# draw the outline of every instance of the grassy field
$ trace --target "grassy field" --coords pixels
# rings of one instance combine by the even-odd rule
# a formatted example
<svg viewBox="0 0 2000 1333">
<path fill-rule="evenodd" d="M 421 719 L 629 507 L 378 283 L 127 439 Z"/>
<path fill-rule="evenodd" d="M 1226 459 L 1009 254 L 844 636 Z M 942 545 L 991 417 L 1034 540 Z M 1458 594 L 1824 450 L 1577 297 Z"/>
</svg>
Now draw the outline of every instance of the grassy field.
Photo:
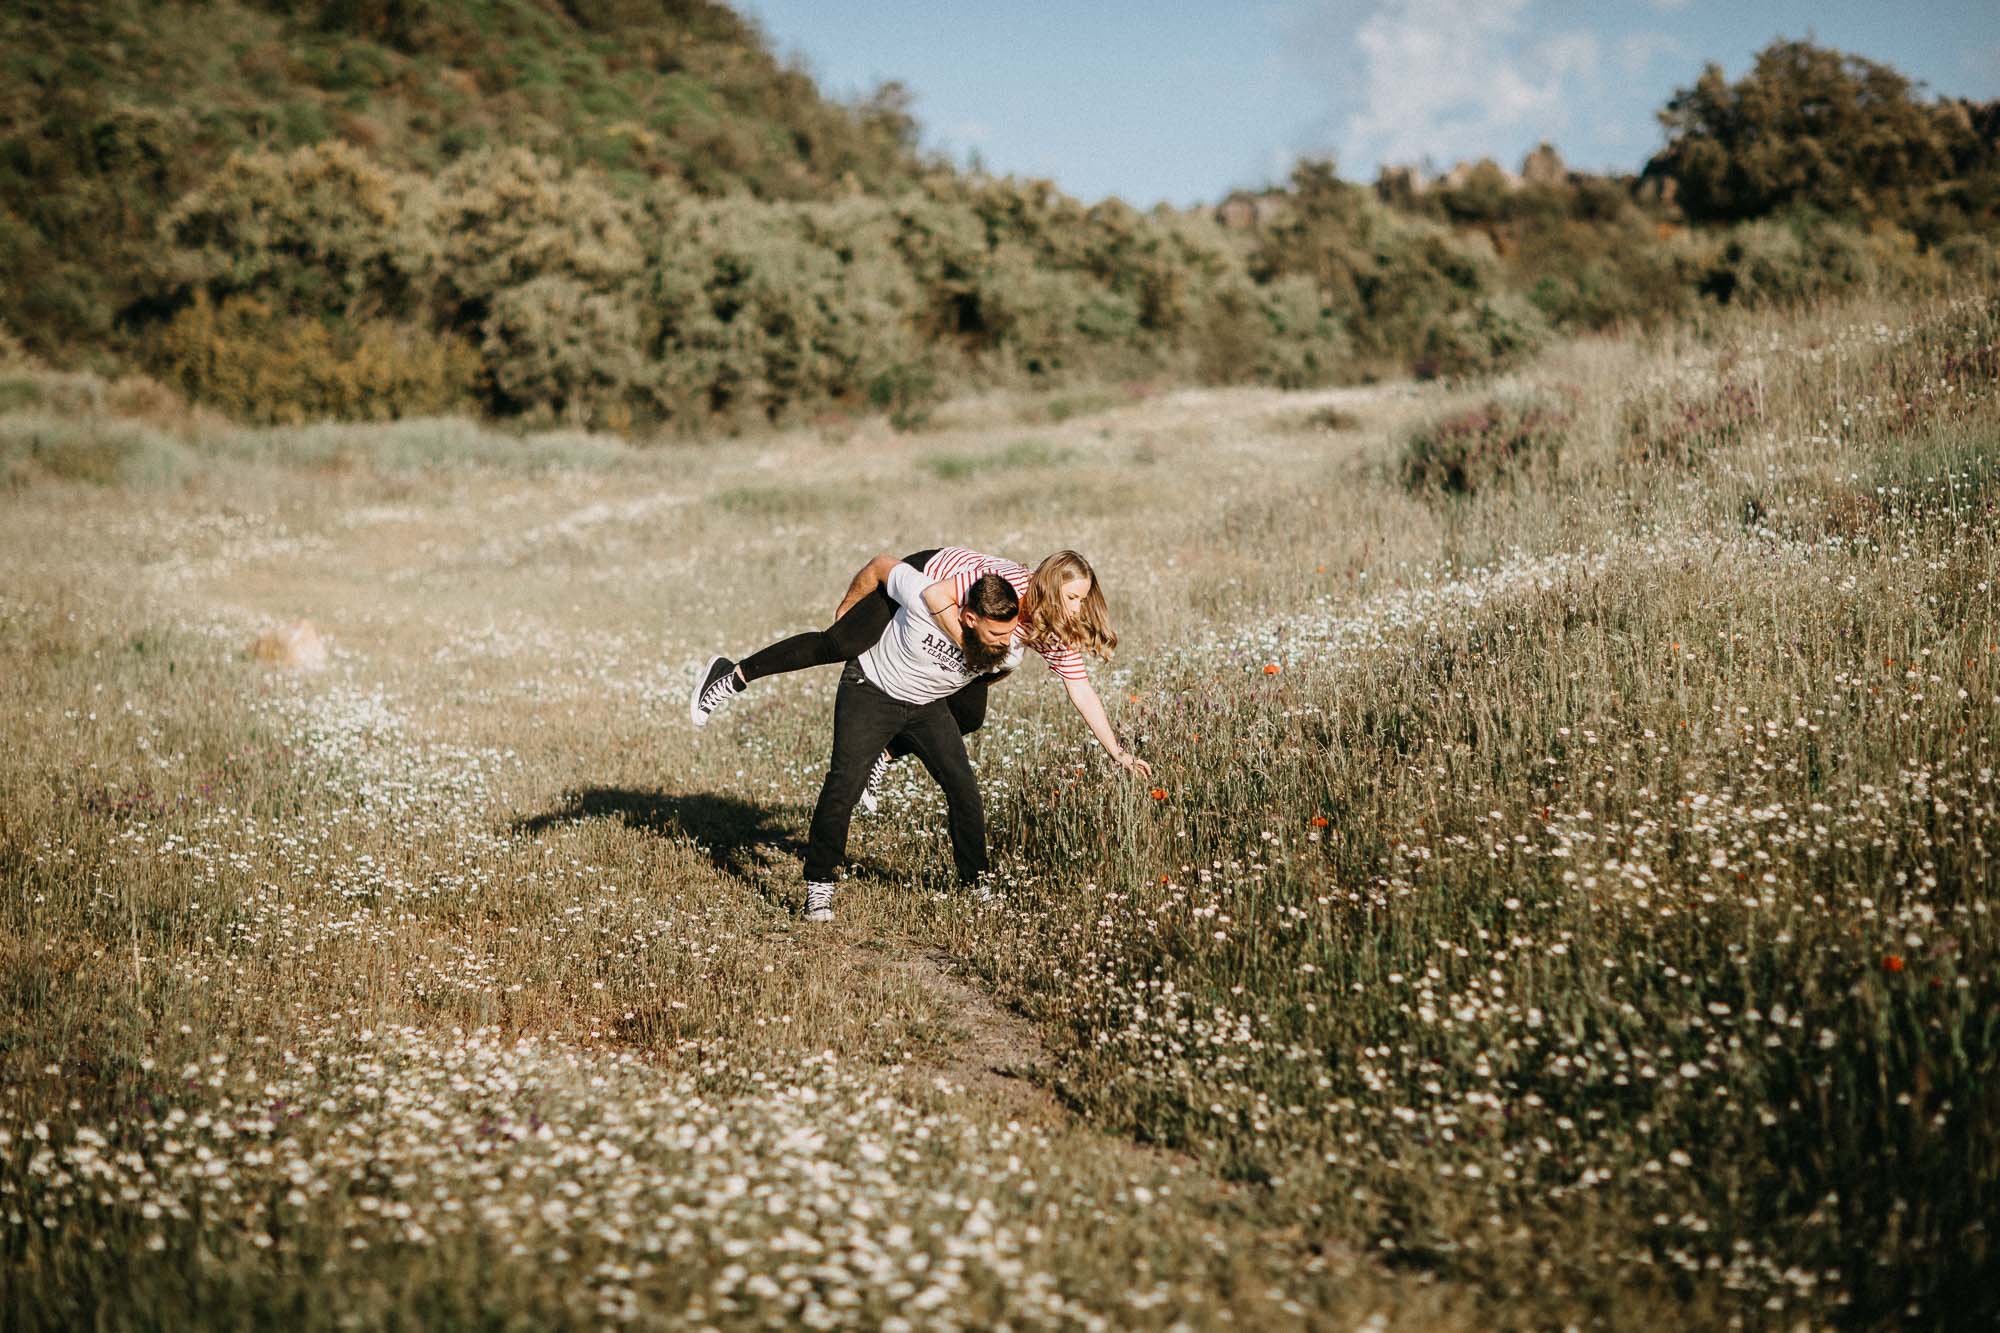
<svg viewBox="0 0 2000 1333">
<path fill-rule="evenodd" d="M 2000 299 L 1977 292 L 1930 305 L 1859 304 L 1730 321 L 1649 340 L 1568 343 L 1500 384 L 961 400 L 915 434 L 868 422 L 710 445 L 630 447 L 600 436 L 504 436 L 459 421 L 249 432 L 191 413 L 146 384 L 0 369 L 0 951 L 0 1323 L 40 1327 L 682 1324 L 934 1327 L 1982 1326 L 2000 1310 L 2000 984 L 1992 910 L 2000 721 Z M 908 763 L 892 774 L 883 816 L 858 821 L 835 924 L 801 924 L 797 855 L 828 747 L 833 671 L 766 681 L 697 734 L 683 709 L 698 664 L 822 622 L 865 557 L 955 541 L 1029 560 L 1072 545 L 1097 562 L 1124 642 L 1097 687 L 1156 770 L 1148 783 L 1112 771 L 1039 666 L 1007 683 L 975 745 L 1005 889 L 986 906 L 952 893 L 940 800 Z M 326 637 L 324 671 L 260 663 L 251 643 L 303 618 Z"/>
</svg>

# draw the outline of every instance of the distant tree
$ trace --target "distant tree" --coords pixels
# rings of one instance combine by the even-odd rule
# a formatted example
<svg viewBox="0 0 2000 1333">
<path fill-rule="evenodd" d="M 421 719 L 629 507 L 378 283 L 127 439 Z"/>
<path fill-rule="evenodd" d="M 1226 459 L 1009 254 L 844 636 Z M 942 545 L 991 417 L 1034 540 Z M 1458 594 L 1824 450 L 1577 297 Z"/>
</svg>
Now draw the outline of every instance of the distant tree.
<svg viewBox="0 0 2000 1333">
<path fill-rule="evenodd" d="M 1899 217 L 1979 151 L 1968 116 L 1919 97 L 1912 82 L 1888 66 L 1803 41 L 1777 41 L 1758 54 L 1752 71 L 1734 85 L 1711 63 L 1693 87 L 1679 90 L 1659 115 L 1670 141 L 1648 165 L 1645 174 L 1675 181 L 1681 206 L 1697 220 L 1743 220 L 1792 206 L 1807 206 L 1838 215 Z"/>
<path fill-rule="evenodd" d="M 920 134 L 920 128 L 914 114 L 914 96 L 906 85 L 896 80 L 889 80 L 879 84 L 856 109 L 864 125 L 890 143 L 905 151 L 915 152 Z"/>
</svg>

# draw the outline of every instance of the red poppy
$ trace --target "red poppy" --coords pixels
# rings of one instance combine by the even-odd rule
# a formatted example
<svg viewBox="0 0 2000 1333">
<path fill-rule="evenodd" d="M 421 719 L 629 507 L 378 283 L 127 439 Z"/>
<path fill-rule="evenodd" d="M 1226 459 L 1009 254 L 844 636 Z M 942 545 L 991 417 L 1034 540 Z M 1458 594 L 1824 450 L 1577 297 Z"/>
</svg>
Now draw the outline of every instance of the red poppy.
<svg viewBox="0 0 2000 1333">
<path fill-rule="evenodd" d="M 1881 959 L 1881 966 L 1885 972 L 1898 973 L 1905 969 L 1905 960 L 1900 955 L 1888 954 Z"/>
<path fill-rule="evenodd" d="M 1157 801 L 1164 801 L 1168 794 L 1165 788 L 1156 787 L 1151 789 L 1150 794 L 1151 798 Z"/>
<path fill-rule="evenodd" d="M 1309 821 L 1310 825 L 1315 828 L 1324 828 L 1329 826 L 1330 820 L 1325 815 L 1314 815 Z"/>
<path fill-rule="evenodd" d="M 1270 676 L 1279 674 L 1281 669 L 1278 663 L 1268 663 L 1263 668 L 1263 674 Z"/>
</svg>

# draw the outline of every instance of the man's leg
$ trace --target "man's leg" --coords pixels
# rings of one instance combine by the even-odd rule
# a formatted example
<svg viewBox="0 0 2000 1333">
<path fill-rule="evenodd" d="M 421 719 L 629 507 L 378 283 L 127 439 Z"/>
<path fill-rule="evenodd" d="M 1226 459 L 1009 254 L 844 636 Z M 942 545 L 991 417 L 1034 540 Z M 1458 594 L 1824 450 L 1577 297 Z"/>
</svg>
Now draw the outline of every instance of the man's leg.
<svg viewBox="0 0 2000 1333">
<path fill-rule="evenodd" d="M 956 722 L 943 700 L 919 708 L 904 725 L 901 733 L 947 796 L 948 825 L 958 879 L 965 884 L 973 883 L 988 867 L 983 801 Z"/>
<path fill-rule="evenodd" d="M 803 872 L 807 883 L 830 882 L 845 852 L 851 817 L 875 757 L 905 724 L 913 707 L 892 698 L 870 683 L 852 662 L 843 672 L 836 697 L 831 758 L 812 817 Z"/>
</svg>

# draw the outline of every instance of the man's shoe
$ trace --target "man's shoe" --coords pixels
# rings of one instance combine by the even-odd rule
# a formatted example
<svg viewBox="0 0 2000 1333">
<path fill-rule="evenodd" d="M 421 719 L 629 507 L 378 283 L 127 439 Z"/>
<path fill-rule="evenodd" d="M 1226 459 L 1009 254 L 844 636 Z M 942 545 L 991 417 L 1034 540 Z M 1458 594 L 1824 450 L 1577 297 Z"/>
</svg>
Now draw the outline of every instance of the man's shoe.
<svg viewBox="0 0 2000 1333">
<path fill-rule="evenodd" d="M 714 711 L 743 689 L 744 685 L 738 681 L 735 663 L 725 657 L 715 656 L 711 661 L 691 694 L 689 710 L 691 722 L 698 728 L 705 726 Z"/>
<path fill-rule="evenodd" d="M 828 922 L 834 919 L 831 904 L 835 886 L 826 882 L 809 882 L 806 886 L 806 909 L 803 918 L 810 922 Z"/>
<path fill-rule="evenodd" d="M 878 812 L 881 789 L 891 762 L 891 756 L 886 748 L 874 760 L 865 786 L 860 798 L 860 803 L 865 812 L 872 815 Z"/>
</svg>

